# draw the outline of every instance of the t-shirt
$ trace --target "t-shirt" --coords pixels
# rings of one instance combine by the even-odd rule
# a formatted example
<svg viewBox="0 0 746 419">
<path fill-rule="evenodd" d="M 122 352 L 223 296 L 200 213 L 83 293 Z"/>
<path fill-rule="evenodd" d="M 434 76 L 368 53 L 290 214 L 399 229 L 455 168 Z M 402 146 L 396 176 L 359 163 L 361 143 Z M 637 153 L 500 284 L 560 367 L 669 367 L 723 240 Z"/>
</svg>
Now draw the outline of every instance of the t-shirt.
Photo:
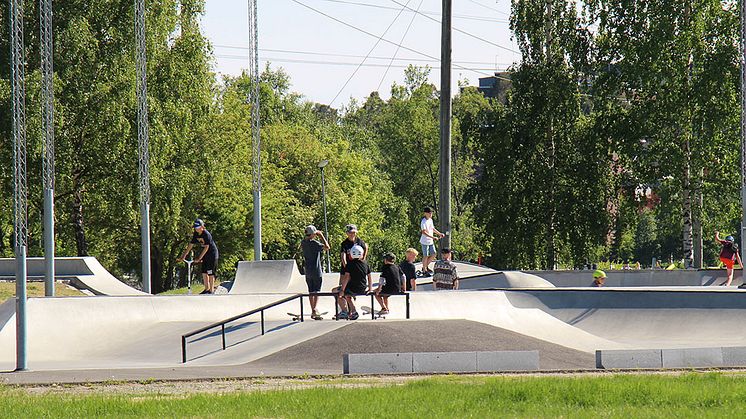
<svg viewBox="0 0 746 419">
<path fill-rule="evenodd" d="M 191 243 L 196 244 L 203 246 L 208 246 L 208 250 L 204 257 L 206 259 L 210 259 L 212 258 L 217 259 L 219 254 L 217 246 L 213 239 L 211 233 L 204 228 L 201 234 L 199 234 L 194 230 Z"/>
<path fill-rule="evenodd" d="M 359 259 L 354 259 L 349 261 L 346 270 L 346 272 L 350 274 L 350 278 L 346 288 L 356 293 L 365 293 L 367 289 L 368 285 L 367 275 L 371 273 L 371 271 L 367 263 Z"/>
<path fill-rule="evenodd" d="M 322 278 L 322 270 L 321 255 L 325 247 L 319 241 L 311 239 L 305 239 L 301 241 L 301 248 L 303 253 L 304 259 L 305 274 L 306 278 Z"/>
<path fill-rule="evenodd" d="M 437 260 L 434 266 L 433 282 L 436 286 L 436 288 L 447 289 L 453 289 L 454 281 L 459 279 L 456 266 L 455 264 L 448 260 Z"/>
<path fill-rule="evenodd" d="M 341 244 L 340 249 L 340 254 L 344 252 L 348 264 L 352 259 L 349 254 L 350 250 L 353 246 L 358 245 L 365 249 L 366 245 L 364 241 L 358 237 L 356 237 L 354 242 L 350 241 L 349 239 L 345 239 Z"/>
<path fill-rule="evenodd" d="M 386 294 L 398 293 L 401 292 L 401 273 L 397 265 L 391 264 L 384 264 L 381 273 L 381 280 L 385 282 L 382 288 L 382 292 Z"/>
<path fill-rule="evenodd" d="M 432 237 L 434 233 L 434 225 L 431 217 L 430 219 L 423 217 L 421 221 L 420 228 L 421 231 L 424 230 Z M 421 234 L 420 243 L 423 245 L 433 245 L 434 241 L 432 238 L 427 236 L 423 233 Z"/>
<path fill-rule="evenodd" d="M 722 240 L 720 242 L 722 246 L 723 246 L 719 257 L 732 260 L 736 260 L 736 255 L 738 252 L 738 247 L 735 243 Z"/>
<path fill-rule="evenodd" d="M 405 276 L 406 279 L 409 280 L 416 278 L 416 269 L 415 265 L 411 262 L 410 262 L 406 260 L 402 262 L 401 262 L 399 266 L 400 270 Z"/>
</svg>

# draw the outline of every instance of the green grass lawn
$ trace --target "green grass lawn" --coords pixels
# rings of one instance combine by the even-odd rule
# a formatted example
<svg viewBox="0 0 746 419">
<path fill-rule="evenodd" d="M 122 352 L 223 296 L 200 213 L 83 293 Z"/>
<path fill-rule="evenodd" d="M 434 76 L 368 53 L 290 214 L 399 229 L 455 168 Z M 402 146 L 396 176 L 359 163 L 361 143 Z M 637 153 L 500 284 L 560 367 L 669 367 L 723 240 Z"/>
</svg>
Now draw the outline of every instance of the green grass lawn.
<svg viewBox="0 0 746 419">
<path fill-rule="evenodd" d="M 746 413 L 746 375 L 719 373 L 681 375 L 526 376 L 502 377 L 447 376 L 412 381 L 402 385 L 356 388 L 321 386 L 308 389 L 180 395 L 151 393 L 137 394 L 101 394 L 81 396 L 70 394 L 33 395 L 16 388 L 0 387 L 0 417 L 227 417 L 340 418 L 363 417 L 385 418 L 518 417 L 620 417 L 625 418 L 648 417 L 743 417 Z"/>
<path fill-rule="evenodd" d="M 16 290 L 15 289 L 15 282 L 0 282 L 0 303 L 10 298 L 15 297 Z M 27 282 L 27 295 L 30 297 L 41 297 L 45 295 L 45 288 L 43 282 Z M 86 295 L 76 289 L 72 289 L 64 284 L 56 283 L 55 286 L 55 295 L 60 296 L 84 296 Z"/>
</svg>

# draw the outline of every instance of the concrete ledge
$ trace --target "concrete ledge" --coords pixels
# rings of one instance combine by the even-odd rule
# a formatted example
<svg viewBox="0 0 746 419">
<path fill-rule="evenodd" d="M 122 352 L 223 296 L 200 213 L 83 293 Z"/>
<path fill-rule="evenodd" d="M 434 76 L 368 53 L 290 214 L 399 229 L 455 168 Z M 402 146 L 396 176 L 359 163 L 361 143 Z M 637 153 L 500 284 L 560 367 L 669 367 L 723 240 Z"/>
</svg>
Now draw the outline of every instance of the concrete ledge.
<svg viewBox="0 0 746 419">
<path fill-rule="evenodd" d="M 728 367 L 739 367 L 746 366 L 746 347 L 721 347 L 722 353 L 723 366 Z"/>
<path fill-rule="evenodd" d="M 532 371 L 539 370 L 539 352 L 535 350 L 533 351 L 503 351 L 481 352 L 476 352 L 477 372 L 512 371 Z"/>
<path fill-rule="evenodd" d="M 444 372 L 473 372 L 477 371 L 477 357 L 476 352 L 435 352 L 431 353 L 413 353 L 413 373 L 419 373 Z"/>
<path fill-rule="evenodd" d="M 495 351 L 493 352 L 444 352 L 422 353 L 383 353 L 361 354 L 343 354 L 343 373 L 348 374 L 428 373 L 449 372 L 482 372 L 515 371 L 530 371 L 539 369 L 539 351 Z"/>
<path fill-rule="evenodd" d="M 663 368 L 662 355 L 662 350 L 652 350 L 596 350 L 596 368 L 603 369 L 618 369 Z"/>
<path fill-rule="evenodd" d="M 344 374 L 372 374 L 405 373 L 411 373 L 413 369 L 413 353 L 376 353 L 374 354 L 344 354 L 343 359 L 343 370 Z"/>
<path fill-rule="evenodd" d="M 696 348 L 674 349 L 666 349 L 662 350 L 662 358 L 663 368 L 688 368 L 711 367 L 721 367 L 724 365 L 722 348 Z"/>
</svg>

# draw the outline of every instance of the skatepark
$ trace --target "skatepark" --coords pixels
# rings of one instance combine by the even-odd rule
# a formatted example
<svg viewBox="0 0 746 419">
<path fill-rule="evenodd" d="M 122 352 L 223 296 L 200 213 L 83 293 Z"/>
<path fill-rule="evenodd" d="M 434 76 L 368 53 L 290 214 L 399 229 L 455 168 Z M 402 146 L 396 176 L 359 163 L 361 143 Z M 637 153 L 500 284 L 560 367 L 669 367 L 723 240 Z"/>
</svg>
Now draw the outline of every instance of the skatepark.
<svg viewBox="0 0 746 419">
<path fill-rule="evenodd" d="M 668 350 L 718 351 L 721 361 L 726 347 L 732 352 L 746 346 L 745 294 L 735 286 L 719 287 L 725 271 L 664 271 L 610 272 L 608 283 L 616 286 L 596 288 L 578 285 L 589 282 L 589 271 L 550 273 L 499 272 L 482 266 L 458 263 L 462 279 L 462 290 L 434 292 L 425 277 L 415 292 L 390 298 L 391 314 L 383 318 L 371 319 L 369 296 L 359 296 L 356 301 L 362 316 L 357 321 L 338 321 L 331 319 L 337 308 L 331 295 L 320 296 L 319 311 L 327 313 L 322 321 L 293 321 L 291 314 L 310 313 L 305 281 L 293 261 L 240 262 L 234 282 L 227 284 L 224 295 L 148 295 L 119 281 L 93 258 L 59 258 L 58 277 L 94 294 L 83 297 L 31 298 L 28 302 L 28 371 L 12 373 L 15 363 L 15 299 L 0 304 L 0 371 L 5 382 L 42 381 L 89 381 L 132 378 L 207 378 L 245 376 L 278 376 L 343 373 L 343 358 L 349 354 L 447 354 L 520 352 L 538 355 L 536 370 L 593 370 L 599 367 L 599 350 L 630 355 L 632 360 L 639 359 L 637 351 Z M 709 357 L 687 357 L 687 367 L 746 366 L 737 360 L 714 362 Z M 267 308 L 186 338 L 182 347 L 182 335 L 262 307 Z M 339 274 L 325 274 L 322 290 L 329 290 L 338 283 Z M 43 265 L 42 259 L 29 259 L 29 278 L 34 278 Z M 11 259 L 0 261 L 0 277 L 10 277 Z M 628 368 L 646 367 L 632 362 Z"/>
</svg>

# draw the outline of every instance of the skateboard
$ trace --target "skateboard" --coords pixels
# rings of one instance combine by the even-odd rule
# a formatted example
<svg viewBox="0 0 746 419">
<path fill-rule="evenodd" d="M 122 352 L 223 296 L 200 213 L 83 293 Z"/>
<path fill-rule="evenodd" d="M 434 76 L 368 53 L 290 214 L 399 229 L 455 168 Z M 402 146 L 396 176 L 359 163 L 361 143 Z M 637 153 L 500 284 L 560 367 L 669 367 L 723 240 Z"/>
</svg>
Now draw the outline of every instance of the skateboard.
<svg viewBox="0 0 746 419">
<path fill-rule="evenodd" d="M 300 315 L 295 313 L 287 312 L 288 315 L 291 316 L 292 321 L 299 321 L 301 316 Z M 328 312 L 321 312 L 323 313 L 318 313 L 320 317 L 321 316 L 328 314 Z M 310 314 L 304 314 L 303 317 L 309 317 L 312 315 Z"/>
<path fill-rule="evenodd" d="M 371 307 L 365 306 L 361 306 L 360 308 L 363 313 L 363 315 L 370 315 L 373 310 Z M 384 319 L 386 318 L 386 314 L 381 315 L 379 311 L 375 311 L 375 319 Z"/>
</svg>

